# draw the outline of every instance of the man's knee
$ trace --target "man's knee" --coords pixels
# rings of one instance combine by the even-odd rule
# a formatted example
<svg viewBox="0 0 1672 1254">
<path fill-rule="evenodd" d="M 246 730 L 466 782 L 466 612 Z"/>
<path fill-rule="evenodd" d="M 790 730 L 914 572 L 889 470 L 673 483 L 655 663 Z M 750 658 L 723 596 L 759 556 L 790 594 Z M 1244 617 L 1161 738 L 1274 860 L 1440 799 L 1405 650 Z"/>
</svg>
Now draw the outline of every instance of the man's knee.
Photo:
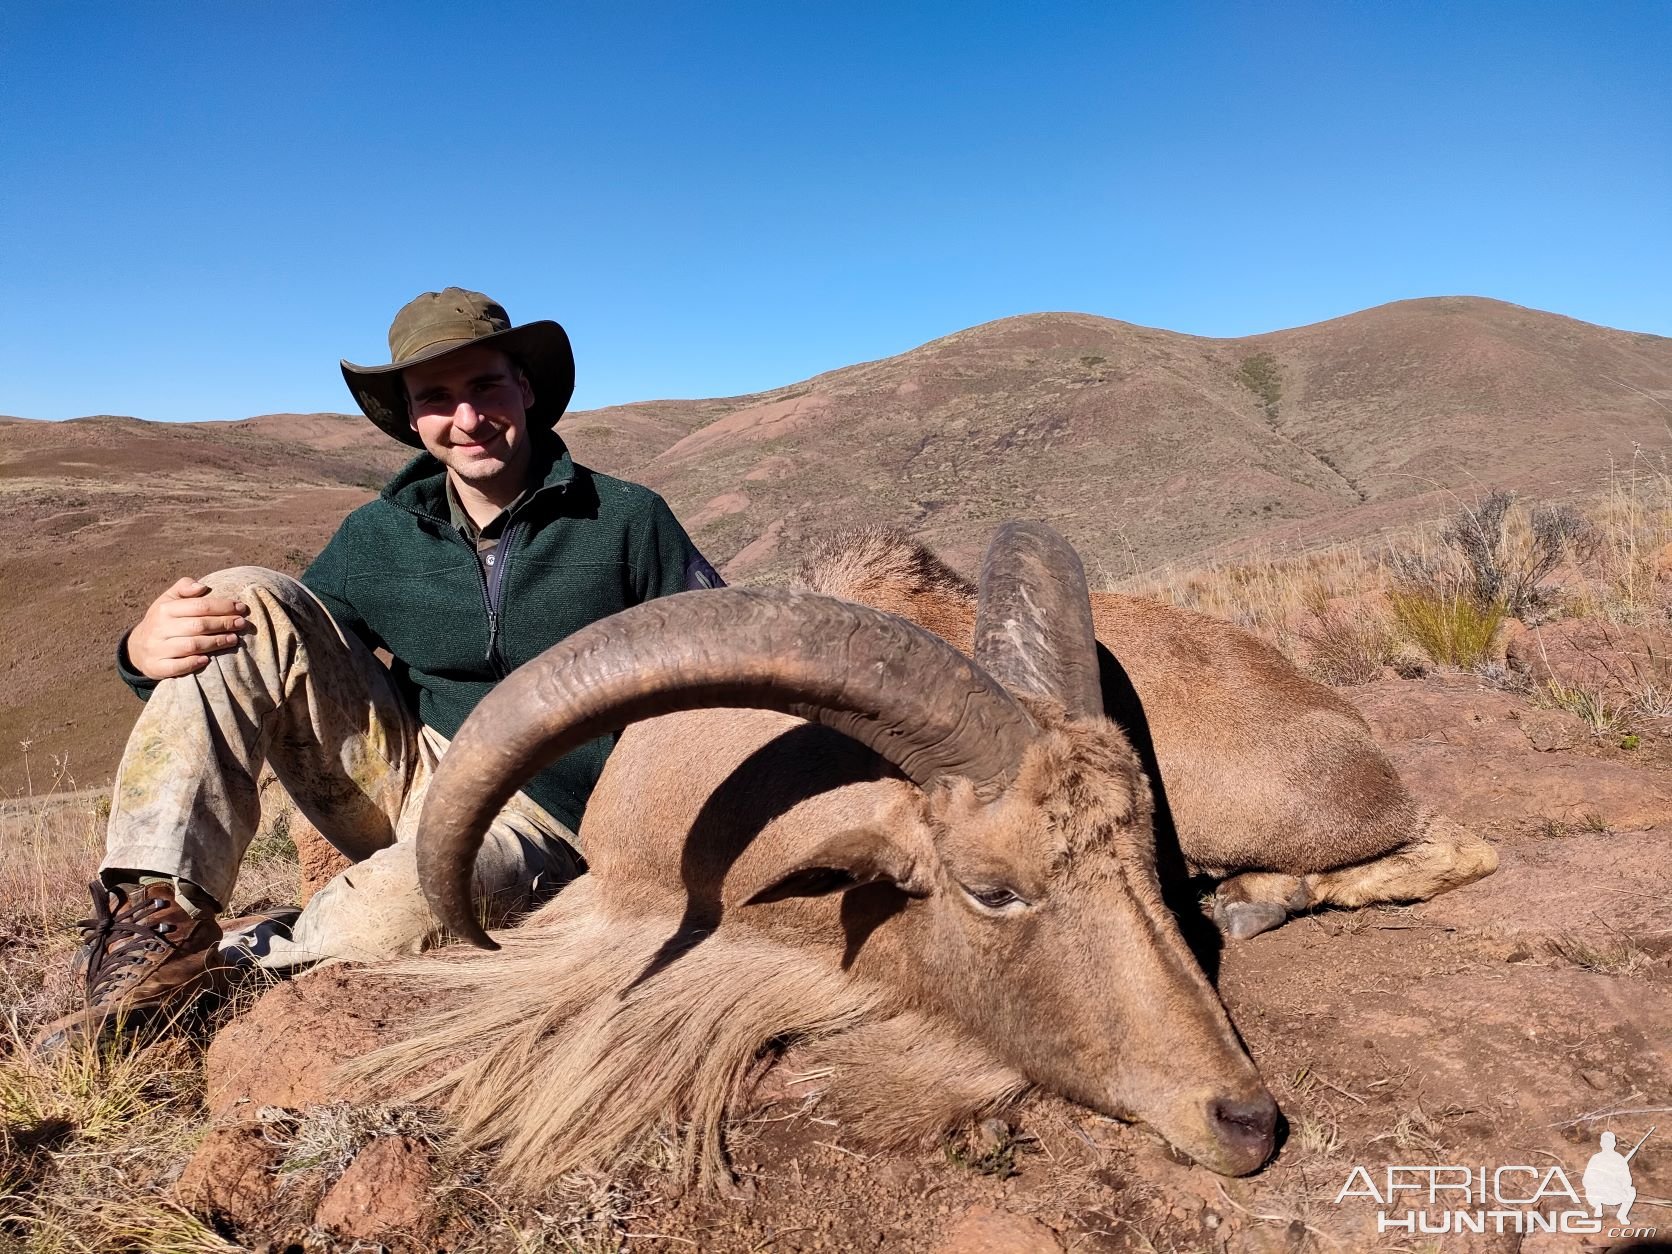
<svg viewBox="0 0 1672 1254">
<path fill-rule="evenodd" d="M 299 592 L 304 596 L 308 595 L 298 580 L 281 572 L 263 567 L 249 565 L 220 569 L 203 577 L 198 581 L 208 587 L 211 596 L 244 599 L 252 595 L 265 594 L 283 601 L 292 599 Z"/>
<path fill-rule="evenodd" d="M 296 578 L 278 571 L 258 566 L 238 566 L 216 571 L 199 580 L 209 588 L 211 597 L 234 599 L 249 607 L 249 617 L 257 622 L 264 618 L 287 621 L 295 625 L 329 623 L 336 626 L 324 605 Z"/>
</svg>

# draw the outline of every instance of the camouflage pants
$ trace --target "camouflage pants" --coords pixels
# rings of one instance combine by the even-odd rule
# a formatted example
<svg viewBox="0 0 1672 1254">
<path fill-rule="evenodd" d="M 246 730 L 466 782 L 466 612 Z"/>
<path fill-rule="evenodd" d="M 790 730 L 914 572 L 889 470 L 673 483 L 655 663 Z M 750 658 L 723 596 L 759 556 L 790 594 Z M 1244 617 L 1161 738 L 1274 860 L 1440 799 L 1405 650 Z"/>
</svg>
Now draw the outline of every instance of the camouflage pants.
<svg viewBox="0 0 1672 1254">
<path fill-rule="evenodd" d="M 103 870 L 173 875 L 200 887 L 224 907 L 260 818 L 257 775 L 265 760 L 301 811 L 329 842 L 354 862 L 310 899 L 287 942 L 276 940 L 262 965 L 287 968 L 327 960 L 367 960 L 425 949 L 439 936 L 417 884 L 414 836 L 426 789 L 448 742 L 406 707 L 385 668 L 358 638 L 339 629 L 325 608 L 298 581 L 268 569 L 240 566 L 205 577 L 212 596 L 234 598 L 248 605 L 252 631 L 235 651 L 214 656 L 204 671 L 159 683 L 131 734 L 115 781 Z M 483 918 L 497 923 L 580 872 L 574 834 L 526 795 L 518 792 L 491 825 L 474 868 Z"/>
</svg>

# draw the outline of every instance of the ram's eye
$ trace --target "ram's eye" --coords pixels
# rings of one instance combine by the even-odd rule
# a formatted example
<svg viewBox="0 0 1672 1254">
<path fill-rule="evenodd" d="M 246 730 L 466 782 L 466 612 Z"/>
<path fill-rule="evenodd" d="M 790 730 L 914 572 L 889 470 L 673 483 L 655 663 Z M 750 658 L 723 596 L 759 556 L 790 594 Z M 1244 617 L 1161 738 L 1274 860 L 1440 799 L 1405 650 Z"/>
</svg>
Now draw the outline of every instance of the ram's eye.
<svg viewBox="0 0 1672 1254">
<path fill-rule="evenodd" d="M 1017 894 L 1008 888 L 998 887 L 972 888 L 964 887 L 963 891 L 976 904 L 989 911 L 1003 911 L 1011 908 L 1024 906 L 1029 904 Z"/>
</svg>

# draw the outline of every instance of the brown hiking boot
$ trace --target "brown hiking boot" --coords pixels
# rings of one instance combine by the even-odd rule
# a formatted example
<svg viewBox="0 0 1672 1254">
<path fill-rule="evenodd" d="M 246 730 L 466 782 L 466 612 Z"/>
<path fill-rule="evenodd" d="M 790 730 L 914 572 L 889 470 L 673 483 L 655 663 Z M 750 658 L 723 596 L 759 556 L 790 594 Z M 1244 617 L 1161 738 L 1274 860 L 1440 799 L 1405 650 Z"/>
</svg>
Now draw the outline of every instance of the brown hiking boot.
<svg viewBox="0 0 1672 1254">
<path fill-rule="evenodd" d="M 182 1009 L 202 994 L 223 990 L 227 968 L 217 949 L 223 931 L 213 914 L 205 912 L 194 918 L 178 902 L 173 884 L 120 885 L 110 889 L 98 880 L 89 885 L 94 905 L 94 916 L 79 923 L 84 943 L 75 960 L 75 970 L 85 978 L 85 999 L 82 1008 L 44 1026 L 35 1038 L 34 1049 L 46 1053 L 78 1040 L 96 1042 L 121 1029 L 136 1027 Z"/>
</svg>

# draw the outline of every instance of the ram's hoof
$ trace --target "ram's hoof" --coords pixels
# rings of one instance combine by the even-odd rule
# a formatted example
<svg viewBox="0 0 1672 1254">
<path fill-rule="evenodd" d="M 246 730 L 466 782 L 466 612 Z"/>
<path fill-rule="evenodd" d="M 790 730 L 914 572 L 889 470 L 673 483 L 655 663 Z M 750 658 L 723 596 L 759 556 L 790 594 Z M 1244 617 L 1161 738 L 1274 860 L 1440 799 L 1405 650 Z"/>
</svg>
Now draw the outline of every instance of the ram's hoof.
<svg viewBox="0 0 1672 1254">
<path fill-rule="evenodd" d="M 1243 940 L 1280 926 L 1290 915 L 1285 906 L 1273 902 L 1216 902 L 1214 909 L 1215 922 L 1226 937 L 1235 940 Z"/>
</svg>

